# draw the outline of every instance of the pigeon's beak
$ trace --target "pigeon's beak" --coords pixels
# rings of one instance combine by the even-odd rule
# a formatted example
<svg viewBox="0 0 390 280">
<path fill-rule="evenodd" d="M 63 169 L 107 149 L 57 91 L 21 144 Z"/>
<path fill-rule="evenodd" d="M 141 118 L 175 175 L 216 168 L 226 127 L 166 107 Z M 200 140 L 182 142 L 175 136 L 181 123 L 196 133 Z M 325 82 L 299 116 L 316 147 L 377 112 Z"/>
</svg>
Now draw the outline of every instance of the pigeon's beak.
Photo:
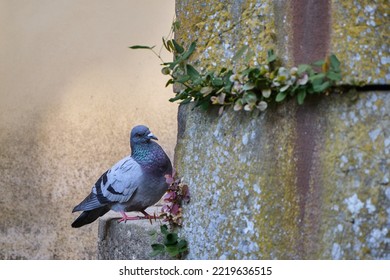
<svg viewBox="0 0 390 280">
<path fill-rule="evenodd" d="M 158 139 L 155 135 L 154 135 L 151 133 L 150 133 L 147 135 L 149 139 L 159 140 Z"/>
</svg>

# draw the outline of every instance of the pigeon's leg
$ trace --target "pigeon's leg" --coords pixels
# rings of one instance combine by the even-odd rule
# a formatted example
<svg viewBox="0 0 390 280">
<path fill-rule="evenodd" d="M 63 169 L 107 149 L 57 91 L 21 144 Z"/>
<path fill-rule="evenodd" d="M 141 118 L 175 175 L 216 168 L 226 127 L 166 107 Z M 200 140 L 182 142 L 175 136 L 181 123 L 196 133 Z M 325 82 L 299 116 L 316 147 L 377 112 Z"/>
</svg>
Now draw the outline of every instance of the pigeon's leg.
<svg viewBox="0 0 390 280">
<path fill-rule="evenodd" d="M 125 212 L 123 211 L 119 212 L 121 213 L 122 217 L 119 221 L 118 219 L 118 223 L 123 222 L 127 223 L 126 222 L 126 221 L 131 220 L 139 220 L 142 218 L 140 217 L 133 217 L 127 216 Z"/>
<path fill-rule="evenodd" d="M 123 211 L 120 212 L 122 216 L 123 217 L 118 220 L 118 223 L 123 222 L 125 222 L 129 220 L 134 220 L 149 219 L 149 220 L 152 224 L 152 220 L 153 218 L 156 222 L 157 218 L 161 218 L 159 217 L 157 217 L 156 214 L 150 215 L 145 211 L 143 210 L 139 211 L 143 214 L 144 214 L 144 217 L 140 216 L 134 216 L 136 217 L 129 216 Z"/>
</svg>

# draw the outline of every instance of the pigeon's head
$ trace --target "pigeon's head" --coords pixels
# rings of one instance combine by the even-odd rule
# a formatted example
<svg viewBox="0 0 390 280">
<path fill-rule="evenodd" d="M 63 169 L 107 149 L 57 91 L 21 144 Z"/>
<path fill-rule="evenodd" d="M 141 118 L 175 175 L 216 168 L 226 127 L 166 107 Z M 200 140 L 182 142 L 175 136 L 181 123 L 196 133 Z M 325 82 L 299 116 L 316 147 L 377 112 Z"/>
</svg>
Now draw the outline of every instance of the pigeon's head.
<svg viewBox="0 0 390 280">
<path fill-rule="evenodd" d="M 130 137 L 131 146 L 139 144 L 148 143 L 149 143 L 151 139 L 158 140 L 156 136 L 155 136 L 150 132 L 149 128 L 143 125 L 139 125 L 137 126 L 136 126 L 132 129 Z"/>
</svg>

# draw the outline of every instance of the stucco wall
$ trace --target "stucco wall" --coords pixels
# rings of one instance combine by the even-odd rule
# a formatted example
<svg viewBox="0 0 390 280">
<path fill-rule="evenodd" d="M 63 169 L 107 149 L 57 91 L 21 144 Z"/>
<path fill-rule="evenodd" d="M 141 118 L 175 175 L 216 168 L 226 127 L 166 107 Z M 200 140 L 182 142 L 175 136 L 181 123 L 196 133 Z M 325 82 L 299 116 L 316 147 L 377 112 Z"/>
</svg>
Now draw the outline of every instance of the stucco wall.
<svg viewBox="0 0 390 280">
<path fill-rule="evenodd" d="M 174 13 L 174 1 L 45 1 L 14 1 L 0 0 L 0 165 L 0 259 L 88 259 L 97 257 L 97 223 L 76 230 L 69 226 L 77 215 L 71 213 L 72 208 L 86 196 L 98 176 L 114 163 L 129 153 L 129 131 L 135 124 L 146 124 L 160 138 L 159 142 L 172 158 L 176 135 L 176 105 L 168 102 L 172 89 L 164 89 L 165 79 L 160 73 L 159 60 L 149 52 L 128 50 L 128 46 L 135 44 L 159 44 L 162 36 L 168 33 Z"/>
</svg>

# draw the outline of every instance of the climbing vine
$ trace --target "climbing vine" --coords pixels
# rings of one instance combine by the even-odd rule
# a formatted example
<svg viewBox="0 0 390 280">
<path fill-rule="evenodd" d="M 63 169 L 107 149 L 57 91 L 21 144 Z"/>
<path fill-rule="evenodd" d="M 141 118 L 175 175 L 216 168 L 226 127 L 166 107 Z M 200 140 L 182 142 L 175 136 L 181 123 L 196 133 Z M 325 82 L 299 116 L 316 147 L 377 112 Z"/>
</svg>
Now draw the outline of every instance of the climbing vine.
<svg viewBox="0 0 390 280">
<path fill-rule="evenodd" d="M 281 65 L 280 60 L 272 50 L 268 51 L 267 60 L 255 66 L 248 65 L 239 71 L 225 68 L 218 70 L 201 73 L 188 61 L 196 48 L 196 42 L 191 42 L 186 48 L 174 39 L 167 40 L 163 39 L 163 45 L 167 51 L 173 54 L 173 61 L 169 62 L 162 61 L 162 73 L 169 76 L 166 86 L 174 84 L 179 90 L 174 97 L 169 100 L 172 102 L 179 101 L 183 103 L 194 101 L 197 106 L 206 109 L 213 105 L 219 106 L 221 114 L 226 106 L 233 106 L 235 111 L 245 110 L 250 111 L 257 109 L 264 112 L 269 104 L 282 102 L 290 98 L 296 98 L 298 104 L 303 104 L 305 99 L 309 95 L 328 94 L 331 88 L 335 86 L 341 79 L 340 62 L 334 53 L 324 59 L 311 64 L 301 64 L 295 67 L 287 68 Z M 241 58 L 243 62 L 249 62 L 255 54 L 248 46 L 244 46 L 235 54 L 234 59 Z M 152 51 L 161 59 L 160 55 L 154 51 L 154 47 L 136 45 L 129 48 L 134 49 L 147 49 Z"/>
</svg>

